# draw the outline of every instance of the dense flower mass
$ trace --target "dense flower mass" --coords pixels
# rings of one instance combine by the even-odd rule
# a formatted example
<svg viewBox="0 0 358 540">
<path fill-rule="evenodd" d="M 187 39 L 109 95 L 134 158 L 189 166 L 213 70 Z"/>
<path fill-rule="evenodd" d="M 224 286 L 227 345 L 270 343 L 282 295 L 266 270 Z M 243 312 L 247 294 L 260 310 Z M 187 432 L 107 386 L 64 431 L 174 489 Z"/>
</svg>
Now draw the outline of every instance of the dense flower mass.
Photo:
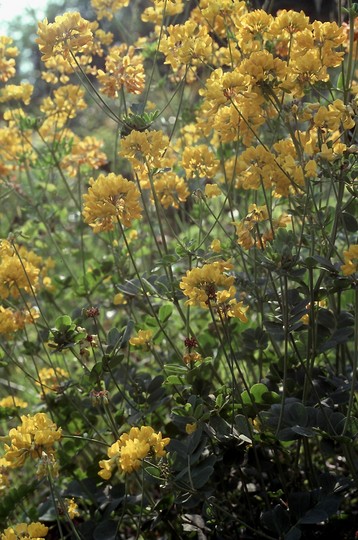
<svg viewBox="0 0 358 540">
<path fill-rule="evenodd" d="M 91 0 L 91 6 L 95 9 L 98 20 L 105 18 L 112 21 L 115 12 L 124 7 L 128 6 L 130 0 Z"/>
<path fill-rule="evenodd" d="M 225 272 L 232 269 L 232 264 L 224 261 L 218 261 L 213 263 L 205 264 L 201 267 L 195 268 L 187 272 L 185 276 L 180 283 L 180 287 L 185 295 L 189 298 L 186 303 L 189 305 L 198 306 L 205 308 L 214 307 L 222 316 L 236 317 L 244 322 L 248 322 L 245 313 L 248 308 L 243 306 L 243 302 L 237 302 L 236 297 L 236 289 L 233 284 L 235 279 L 234 276 L 228 276 Z"/>
<path fill-rule="evenodd" d="M 91 179 L 88 193 L 83 196 L 84 202 L 84 206 L 83 213 L 84 221 L 90 225 L 95 233 L 103 231 L 113 230 L 115 224 L 117 219 L 126 227 L 130 227 L 133 221 L 141 217 L 141 208 L 139 202 L 140 195 L 138 189 L 132 181 L 127 180 L 120 175 L 110 174 L 106 176 L 101 173 L 96 180 Z"/>
<path fill-rule="evenodd" d="M 54 443 L 60 440 L 62 433 L 61 428 L 57 428 L 56 424 L 44 413 L 38 413 L 33 416 L 29 415 L 25 416 L 21 416 L 21 425 L 16 428 L 12 428 L 9 433 L 10 444 L 4 444 L 5 451 L 4 458 L 8 463 L 10 468 L 17 468 L 23 466 L 27 458 L 31 458 L 37 460 L 41 459 L 44 453 L 48 458 L 54 460 L 55 456 Z"/>
<path fill-rule="evenodd" d="M 16 525 L 6 528 L 1 534 L 1 540 L 40 540 L 46 537 L 49 530 L 48 527 L 39 522 L 33 522 L 28 524 L 26 523 L 20 523 Z"/>
<path fill-rule="evenodd" d="M 132 46 L 128 47 L 124 44 L 111 48 L 105 62 L 105 71 L 100 69 L 97 74 L 97 78 L 100 85 L 100 89 L 102 93 L 111 98 L 116 98 L 123 87 L 128 93 L 136 94 L 142 94 L 145 84 L 145 76 L 143 62 L 143 57 L 139 54 L 135 54 L 135 48 Z"/>
<path fill-rule="evenodd" d="M 0 240 L 0 299 L 6 299 L 10 297 L 17 298 L 24 292 L 30 293 L 37 289 L 41 284 L 46 287 L 50 287 L 51 281 L 47 276 L 47 269 L 53 264 L 50 259 L 44 260 L 32 251 L 15 243 L 11 243 L 6 240 Z M 21 326 L 21 318 L 17 316 L 18 325 Z M 31 311 L 24 316 L 31 318 Z M 5 312 L 2 310 L 3 316 Z"/>
<path fill-rule="evenodd" d="M 29 405 L 28 404 L 27 402 L 15 396 L 8 396 L 6 397 L 1 399 L 0 402 L 0 407 L 10 407 L 25 408 Z"/>
<path fill-rule="evenodd" d="M 82 14 L 70 10 L 59 16 L 52 8 L 38 27 L 37 43 L 44 67 L 22 79 L 15 69 L 19 52 L 11 38 L 0 36 L 0 519 L 0 540 L 85 539 L 111 535 L 120 538 L 180 538 L 196 534 L 208 537 L 312 537 L 318 525 L 310 522 L 313 505 L 336 486 L 332 514 L 318 526 L 323 537 L 337 511 L 344 538 L 355 536 L 350 513 L 355 516 L 358 406 L 355 394 L 355 367 L 358 258 L 356 200 L 358 86 L 357 81 L 358 19 L 352 0 L 331 0 L 339 6 L 339 23 L 314 21 L 309 12 L 268 9 L 269 1 L 245 0 L 89 0 Z M 21 67 L 26 73 L 34 56 L 21 49 Z M 307 502 L 299 513 L 294 502 Z"/>
<path fill-rule="evenodd" d="M 146 130 L 142 132 L 133 130 L 130 134 L 122 139 L 119 154 L 130 162 L 135 171 L 139 172 L 144 168 L 162 168 L 172 164 L 164 155 L 169 145 L 169 138 L 161 131 L 150 131 Z"/>
<path fill-rule="evenodd" d="M 15 58 L 19 53 L 18 48 L 12 45 L 13 39 L 9 37 L 5 36 L 0 36 L 0 82 L 6 82 L 15 75 L 16 71 L 15 66 Z"/>
<path fill-rule="evenodd" d="M 93 36 L 89 22 L 82 18 L 78 12 L 68 12 L 63 15 L 55 17 L 55 21 L 51 23 L 46 19 L 38 25 L 38 37 L 36 41 L 42 54 L 41 60 L 45 61 L 58 55 L 68 57 L 70 53 L 74 54 L 82 50 L 84 46 L 92 40 Z"/>
<path fill-rule="evenodd" d="M 61 368 L 57 367 L 55 368 L 43 368 L 40 370 L 38 375 L 39 381 L 36 381 L 36 384 L 41 387 L 41 391 L 46 394 L 53 392 L 57 392 L 61 389 L 61 385 L 67 380 L 69 379 L 69 373 L 65 370 Z"/>
<path fill-rule="evenodd" d="M 103 479 L 107 480 L 111 478 L 114 469 L 117 467 L 125 473 L 130 473 L 139 468 L 146 457 L 152 455 L 156 458 L 164 457 L 167 453 L 164 449 L 170 442 L 169 438 L 162 438 L 161 432 L 155 433 L 152 427 L 148 426 L 143 426 L 140 428 L 136 427 L 132 427 L 128 433 L 124 433 L 108 450 L 107 454 L 110 459 L 100 461 L 99 465 L 102 470 L 98 473 Z"/>
</svg>

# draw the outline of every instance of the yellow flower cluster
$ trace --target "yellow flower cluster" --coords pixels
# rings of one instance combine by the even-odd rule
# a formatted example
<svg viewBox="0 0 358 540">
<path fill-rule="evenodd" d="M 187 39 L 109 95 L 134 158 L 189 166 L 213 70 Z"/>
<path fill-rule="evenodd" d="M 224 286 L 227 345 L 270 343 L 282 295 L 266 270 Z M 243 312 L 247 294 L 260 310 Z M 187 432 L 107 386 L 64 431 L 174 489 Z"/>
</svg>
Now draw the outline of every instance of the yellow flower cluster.
<svg viewBox="0 0 358 540">
<path fill-rule="evenodd" d="M 172 164 L 163 156 L 169 145 L 169 138 L 161 131 L 154 130 L 150 131 L 146 130 L 142 132 L 133 130 L 130 134 L 122 139 L 119 155 L 129 161 L 136 172 L 141 173 L 144 168 L 163 168 L 171 165 Z"/>
<path fill-rule="evenodd" d="M 268 242 L 273 240 L 274 232 L 279 228 L 285 228 L 290 224 L 292 219 L 290 215 L 283 213 L 276 219 L 269 220 L 268 210 L 266 206 L 258 206 L 255 204 L 251 204 L 248 209 L 248 213 L 242 221 L 233 223 L 236 229 L 237 241 L 244 249 L 249 249 L 254 246 L 263 250 Z M 260 224 L 264 224 L 264 228 Z"/>
<path fill-rule="evenodd" d="M 139 203 L 140 194 L 134 182 L 127 180 L 120 175 L 110 174 L 106 175 L 100 174 L 95 181 L 92 177 L 89 182 L 90 186 L 88 193 L 83 196 L 84 202 L 83 217 L 85 222 L 90 225 L 95 233 L 106 231 L 113 230 L 117 219 L 126 227 L 130 227 L 133 221 L 141 217 L 141 207 Z"/>
<path fill-rule="evenodd" d="M 60 87 L 54 91 L 53 98 L 49 97 L 44 98 L 40 106 L 40 110 L 48 116 L 52 118 L 52 121 L 55 121 L 58 126 L 62 126 L 70 119 L 74 118 L 80 110 L 83 110 L 88 106 L 84 100 L 84 89 L 77 85 L 68 84 Z"/>
<path fill-rule="evenodd" d="M 41 286 L 47 288 L 51 287 L 51 280 L 47 275 L 47 271 L 53 264 L 51 259 L 45 261 L 33 252 L 22 246 L 16 243 L 11 243 L 6 240 L 0 240 L 0 300 L 8 301 L 11 299 L 12 304 L 25 294 L 30 294 L 39 290 Z M 40 316 L 37 308 L 16 309 L 14 305 L 10 307 L 6 307 L 0 304 L 0 335 L 11 337 L 15 332 L 24 328 L 26 324 L 32 323 Z"/>
<path fill-rule="evenodd" d="M 185 148 L 182 154 L 182 165 L 186 173 L 188 179 L 195 178 L 213 178 L 219 169 L 219 161 L 216 159 L 214 154 L 205 144 Z"/>
<path fill-rule="evenodd" d="M 65 502 L 66 510 L 70 519 L 74 519 L 74 518 L 79 516 L 80 514 L 78 508 L 78 506 L 74 499 L 73 498 L 71 499 L 65 499 Z"/>
<path fill-rule="evenodd" d="M 97 170 L 98 168 L 107 163 L 107 156 L 101 149 L 103 142 L 91 136 L 86 136 L 82 139 L 81 139 L 73 133 L 72 139 L 73 141 L 70 153 L 63 158 L 61 162 L 61 168 L 66 171 L 70 177 L 76 177 L 79 171 L 84 172 L 93 169 Z"/>
<path fill-rule="evenodd" d="M 184 3 L 180 0 L 150 0 L 155 5 L 145 8 L 141 15 L 142 22 L 150 22 L 159 26 L 162 22 L 164 17 L 173 16 L 182 13 L 184 7 Z"/>
<path fill-rule="evenodd" d="M 99 463 L 100 469 L 99 476 L 106 480 L 110 479 L 113 473 L 113 470 L 117 467 L 122 471 L 126 473 L 130 473 L 140 468 L 142 461 L 150 455 L 152 455 L 156 458 L 164 457 L 167 453 L 164 449 L 170 442 L 170 438 L 162 438 L 161 432 L 155 433 L 152 427 L 148 426 L 143 426 L 140 428 L 136 427 L 132 427 L 128 433 L 124 433 L 108 450 L 107 454 L 109 458 L 108 460 L 101 460 Z"/>
<path fill-rule="evenodd" d="M 344 258 L 344 263 L 341 267 L 343 274 L 347 276 L 354 274 L 358 271 L 358 244 L 352 244 L 349 249 L 343 252 Z"/>
<path fill-rule="evenodd" d="M 61 386 L 65 381 L 69 379 L 69 373 L 65 370 L 61 368 L 58 367 L 54 368 L 43 368 L 40 370 L 38 375 L 39 381 L 36 381 L 36 384 L 41 387 L 41 391 L 46 394 L 54 392 L 58 392 Z"/>
<path fill-rule="evenodd" d="M 156 174 L 153 183 L 157 199 L 164 208 L 171 206 L 175 208 L 179 208 L 179 203 L 185 202 L 190 194 L 185 180 L 170 170 L 169 172 Z M 153 200 L 153 193 L 150 198 Z"/>
<path fill-rule="evenodd" d="M 60 55 L 66 58 L 70 55 L 70 53 L 74 54 L 82 51 L 84 46 L 90 42 L 93 38 L 93 34 L 89 22 L 82 18 L 78 12 L 68 12 L 63 15 L 55 17 L 54 23 L 49 23 L 46 18 L 38 24 L 38 37 L 36 41 L 42 54 L 41 60 L 45 61 L 52 57 Z"/>
<path fill-rule="evenodd" d="M 39 522 L 34 522 L 29 524 L 25 523 L 20 523 L 16 525 L 6 528 L 1 534 L 0 540 L 40 540 L 46 537 L 49 530 L 47 526 L 44 525 Z"/>
<path fill-rule="evenodd" d="M 21 416 L 21 425 L 16 428 L 12 428 L 9 433 L 10 444 L 4 444 L 5 452 L 3 457 L 6 461 L 9 468 L 15 468 L 22 467 L 28 457 L 38 460 L 42 459 L 44 453 L 50 461 L 55 462 L 55 454 L 54 443 L 60 440 L 62 432 L 61 428 L 57 428 L 56 424 L 44 413 L 38 413 L 33 416 Z"/>
<path fill-rule="evenodd" d="M 19 53 L 18 48 L 12 45 L 13 39 L 9 37 L 5 36 L 0 36 L 0 82 L 6 82 L 15 75 L 16 71 L 15 64 L 15 59 Z"/>
<path fill-rule="evenodd" d="M 5 336 L 9 338 L 12 337 L 15 332 L 24 328 L 26 324 L 31 324 L 39 317 L 39 313 L 37 308 L 32 308 L 28 311 L 24 310 L 16 310 L 12 308 L 4 307 L 0 304 L 0 335 Z"/>
<path fill-rule="evenodd" d="M 247 322 L 247 318 L 245 314 L 248 308 L 243 306 L 243 302 L 237 302 L 236 297 L 236 289 L 233 284 L 235 279 L 234 276 L 229 276 L 224 272 L 232 269 L 232 265 L 224 261 L 216 261 L 188 271 L 181 281 L 179 286 L 183 291 L 184 295 L 189 298 L 186 302 L 187 305 L 199 306 L 203 308 L 215 308 L 218 312 L 224 316 L 239 318 L 243 322 Z"/>
<path fill-rule="evenodd" d="M 25 105 L 28 105 L 30 102 L 33 90 L 33 86 L 29 83 L 21 83 L 20 85 L 16 85 L 10 84 L 6 85 L 4 88 L 0 89 L 0 103 L 4 103 L 13 100 L 19 101 L 22 100 Z"/>
<path fill-rule="evenodd" d="M 209 34 L 209 30 L 204 26 L 199 25 L 193 20 L 189 20 L 182 25 L 168 26 L 167 31 L 167 35 L 163 36 L 158 49 L 165 55 L 165 63 L 170 64 L 174 71 L 178 71 L 182 66 L 196 65 L 209 60 L 213 52 L 214 44 L 212 39 Z"/>
<path fill-rule="evenodd" d="M 7 407 L 11 408 L 15 407 L 20 408 L 26 408 L 28 405 L 28 403 L 21 399 L 15 396 L 8 396 L 6 397 L 1 399 L 0 402 L 0 407 Z"/>
<path fill-rule="evenodd" d="M 132 337 L 129 341 L 132 346 L 139 347 L 147 347 L 152 339 L 153 333 L 151 330 L 139 330 L 137 336 Z"/>
<path fill-rule="evenodd" d="M 123 87 L 127 92 L 138 95 L 143 92 L 145 85 L 145 75 L 143 63 L 143 57 L 139 54 L 135 54 L 135 47 L 124 44 L 110 48 L 105 61 L 105 71 L 100 69 L 97 74 L 97 78 L 100 84 L 100 91 L 112 99 L 118 97 L 120 91 Z"/>
<path fill-rule="evenodd" d="M 103 20 L 101 19 L 105 18 L 112 21 L 114 13 L 124 7 L 128 6 L 130 0 L 91 0 L 91 4 L 95 11 L 98 20 Z"/>
</svg>

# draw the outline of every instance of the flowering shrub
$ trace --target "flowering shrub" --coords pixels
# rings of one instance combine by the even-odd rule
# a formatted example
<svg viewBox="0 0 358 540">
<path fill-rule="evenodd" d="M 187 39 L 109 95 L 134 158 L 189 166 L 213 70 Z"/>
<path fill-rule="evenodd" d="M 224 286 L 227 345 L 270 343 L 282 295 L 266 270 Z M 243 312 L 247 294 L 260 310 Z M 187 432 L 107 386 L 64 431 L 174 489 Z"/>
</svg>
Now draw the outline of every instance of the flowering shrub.
<svg viewBox="0 0 358 540">
<path fill-rule="evenodd" d="M 43 97 L 27 81 L 14 84 L 18 51 L 11 37 L 0 36 L 0 196 L 3 201 L 0 225 L 0 412 L 2 423 L 0 458 L 0 505 L 1 539 L 30 538 L 120 539 L 124 538 L 305 539 L 334 535 L 353 539 L 356 532 L 357 468 L 358 267 L 357 220 L 355 216 L 357 156 L 356 5 L 339 6 L 340 22 L 311 22 L 303 12 L 253 10 L 242 0 L 199 1 L 191 10 L 190 3 L 154 0 L 144 9 L 138 0 L 92 0 L 93 20 L 71 11 L 38 23 L 37 43 L 43 66 L 41 77 L 48 90 Z"/>
</svg>

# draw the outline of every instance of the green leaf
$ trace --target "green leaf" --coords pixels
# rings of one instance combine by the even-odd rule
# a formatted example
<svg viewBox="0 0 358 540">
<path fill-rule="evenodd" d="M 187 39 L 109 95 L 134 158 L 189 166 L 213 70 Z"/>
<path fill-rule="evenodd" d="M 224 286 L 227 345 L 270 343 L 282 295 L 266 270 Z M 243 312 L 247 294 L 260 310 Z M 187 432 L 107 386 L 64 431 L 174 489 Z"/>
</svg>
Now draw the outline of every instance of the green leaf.
<svg viewBox="0 0 358 540">
<path fill-rule="evenodd" d="M 160 307 L 158 315 L 160 322 L 163 323 L 167 321 L 171 315 L 173 311 L 173 305 L 171 304 L 165 304 Z"/>
<path fill-rule="evenodd" d="M 358 229 L 358 222 L 356 218 L 351 214 L 347 212 L 342 212 L 341 217 L 344 225 L 347 230 L 347 231 L 355 233 Z"/>
<path fill-rule="evenodd" d="M 342 91 L 344 87 L 343 86 L 343 75 L 342 71 L 339 75 L 337 82 L 337 89 Z"/>
<path fill-rule="evenodd" d="M 67 315 L 63 315 L 63 316 L 58 317 L 55 322 L 55 328 L 60 331 L 63 331 L 71 327 L 72 323 L 72 321 L 71 317 Z"/>
<path fill-rule="evenodd" d="M 165 384 L 180 385 L 184 385 L 185 383 L 185 382 L 182 378 L 175 375 L 169 375 L 165 381 Z"/>
</svg>

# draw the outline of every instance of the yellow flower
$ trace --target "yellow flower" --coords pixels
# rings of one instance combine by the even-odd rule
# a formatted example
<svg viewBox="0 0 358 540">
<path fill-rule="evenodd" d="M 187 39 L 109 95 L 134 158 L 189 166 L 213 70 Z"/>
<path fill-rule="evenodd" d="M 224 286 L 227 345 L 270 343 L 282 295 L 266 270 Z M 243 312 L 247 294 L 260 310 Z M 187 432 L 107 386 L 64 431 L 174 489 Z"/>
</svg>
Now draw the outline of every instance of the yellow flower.
<svg viewBox="0 0 358 540">
<path fill-rule="evenodd" d="M 182 155 L 182 164 L 188 178 L 198 177 L 201 178 L 205 177 L 208 178 L 212 178 L 218 170 L 219 166 L 219 161 L 216 159 L 214 153 L 210 151 L 206 145 L 199 145 L 197 146 L 185 148 Z"/>
<path fill-rule="evenodd" d="M 205 189 L 205 196 L 208 198 L 213 198 L 218 196 L 222 194 L 222 192 L 218 185 L 216 184 L 206 184 Z"/>
<path fill-rule="evenodd" d="M 350 111 L 348 107 L 344 103 L 341 99 L 336 99 L 326 107 L 324 106 L 320 106 L 314 118 L 314 125 L 319 127 L 322 129 L 333 130 L 338 130 L 341 126 L 345 130 L 351 129 L 355 126 L 355 122 L 352 117 L 353 111 L 354 110 Z"/>
<path fill-rule="evenodd" d="M 142 55 L 136 54 L 133 46 L 122 45 L 111 48 L 105 62 L 105 71 L 98 69 L 97 78 L 101 86 L 99 91 L 111 98 L 117 98 L 123 86 L 129 93 L 138 95 L 143 92 L 145 85 L 145 75 Z"/>
<path fill-rule="evenodd" d="M 185 429 L 187 434 L 191 434 L 195 432 L 197 429 L 197 423 L 195 422 L 191 424 L 186 424 Z"/>
<path fill-rule="evenodd" d="M 20 539 L 25 540 L 40 540 L 46 537 L 49 529 L 44 525 L 39 522 L 34 522 L 29 524 L 25 523 L 20 523 L 16 525 L 6 528 L 1 535 L 0 540 L 16 540 Z"/>
<path fill-rule="evenodd" d="M 134 182 L 127 180 L 120 175 L 111 173 L 106 176 L 101 173 L 96 180 L 90 179 L 90 187 L 87 194 L 83 195 L 84 203 L 83 215 L 84 221 L 90 225 L 95 233 L 103 231 L 113 230 L 117 219 L 126 227 L 130 227 L 133 221 L 141 217 L 141 208 L 139 202 L 140 194 Z"/>
<path fill-rule="evenodd" d="M 154 6 L 150 6 L 145 9 L 141 15 L 142 22 L 150 22 L 159 25 L 162 23 L 164 17 L 176 15 L 182 13 L 184 6 L 182 0 L 151 0 L 154 4 Z"/>
<path fill-rule="evenodd" d="M 130 0 L 91 0 L 91 4 L 95 11 L 98 20 L 105 18 L 109 20 L 113 20 L 113 14 L 117 11 L 124 7 L 128 6 Z"/>
<path fill-rule="evenodd" d="M 321 300 L 323 301 L 318 301 L 314 302 L 314 308 L 316 308 L 317 310 L 321 307 L 324 308 L 328 305 L 327 304 L 326 300 Z M 310 320 L 310 315 L 311 314 L 307 313 L 300 318 L 302 319 L 300 319 L 303 324 L 308 325 Z M 311 307 L 311 302 L 306 305 L 306 308 L 309 312 Z"/>
<path fill-rule="evenodd" d="M 156 195 L 161 205 L 165 208 L 171 206 L 175 208 L 179 208 L 179 203 L 185 202 L 189 195 L 189 191 L 184 179 L 180 177 L 173 172 L 167 172 L 165 173 L 161 173 L 156 175 L 153 183 Z M 153 201 L 153 194 L 151 198 Z"/>
<path fill-rule="evenodd" d="M 69 379 L 69 373 L 61 368 L 58 367 L 54 368 L 42 368 L 39 372 L 38 376 L 40 381 L 36 381 L 36 384 L 41 387 L 41 391 L 46 394 L 53 392 L 59 392 L 63 383 Z"/>
<path fill-rule="evenodd" d="M 279 11 L 278 15 L 273 19 L 270 29 L 270 31 L 274 36 L 278 36 L 282 37 L 283 32 L 288 34 L 287 39 L 289 39 L 289 36 L 303 30 L 307 29 L 309 26 L 309 17 L 305 15 L 304 11 L 299 11 L 301 12 L 290 10 L 288 11 L 284 9 Z"/>
<path fill-rule="evenodd" d="M 21 421 L 21 425 L 16 428 L 12 428 L 9 433 L 10 445 L 4 444 L 5 451 L 4 458 L 8 463 L 10 468 L 17 468 L 22 466 L 28 457 L 35 459 L 41 459 L 43 453 L 54 459 L 55 450 L 52 445 L 61 438 L 62 432 L 61 428 L 57 428 L 56 424 L 44 413 L 38 413 L 33 416 L 28 415 L 20 417 Z"/>
<path fill-rule="evenodd" d="M 7 85 L 2 89 L 0 91 L 0 103 L 4 103 L 11 100 L 22 100 L 25 105 L 29 105 L 33 90 L 33 86 L 29 83 L 22 83 L 19 85 Z"/>
<path fill-rule="evenodd" d="M 270 15 L 263 10 L 255 10 L 245 14 L 240 18 L 236 34 L 235 34 L 238 41 L 238 44 L 245 53 L 250 52 L 250 53 L 260 48 L 263 40 L 267 40 L 270 36 L 270 27 L 273 19 L 272 15 Z"/>
<path fill-rule="evenodd" d="M 66 508 L 67 513 L 71 520 L 80 515 L 77 503 L 75 502 L 73 498 L 72 499 L 68 499 L 66 498 L 64 502 L 65 502 Z"/>
<path fill-rule="evenodd" d="M 251 228 L 247 226 L 248 225 L 244 222 L 234 222 L 233 225 L 235 226 L 236 230 L 236 234 L 238 238 L 237 243 L 245 249 L 248 250 L 255 245 L 255 240 L 253 235 L 251 232 Z"/>
<path fill-rule="evenodd" d="M 210 246 L 213 252 L 220 253 L 221 249 L 221 241 L 219 239 L 215 239 L 211 242 L 211 246 Z"/>
<path fill-rule="evenodd" d="M 201 268 L 197 268 L 187 271 L 186 275 L 182 280 L 179 285 L 185 295 L 190 299 L 185 302 L 189 305 L 197 305 L 207 309 L 210 304 L 218 302 L 218 294 L 222 288 L 229 293 L 229 297 L 235 296 L 234 277 L 225 275 L 218 261 L 210 264 L 204 264 Z"/>
<path fill-rule="evenodd" d="M 153 334 L 154 333 L 150 330 L 139 330 L 137 336 L 131 338 L 129 342 L 133 346 L 148 346 L 152 338 Z"/>
<path fill-rule="evenodd" d="M 164 154 L 167 150 L 169 145 L 169 137 L 162 132 L 154 130 L 150 131 L 146 130 L 142 132 L 133 130 L 130 134 L 122 139 L 121 144 L 121 148 L 119 153 L 121 157 L 128 159 L 132 166 L 136 169 L 141 170 L 144 163 L 147 167 L 162 168 L 170 166 L 170 162 L 165 158 L 163 158 Z"/>
<path fill-rule="evenodd" d="M 7 407 L 11 408 L 15 407 L 22 408 L 26 408 L 28 405 L 28 403 L 21 399 L 15 396 L 9 396 L 0 400 L 0 407 Z"/>
<path fill-rule="evenodd" d="M 77 85 L 69 84 L 60 87 L 54 91 L 53 99 L 49 97 L 44 98 L 40 106 L 40 110 L 48 116 L 51 117 L 56 117 L 56 122 L 62 126 L 67 120 L 76 116 L 79 110 L 84 110 L 87 106 L 87 105 L 83 98 L 85 93 L 84 89 Z"/>
<path fill-rule="evenodd" d="M 22 289 L 26 292 L 31 292 L 31 288 L 37 288 L 40 270 L 28 261 L 26 260 L 21 260 L 15 255 L 10 257 L 6 256 L 1 259 L 0 274 L 0 297 L 4 299 L 8 298 L 10 295 L 17 299 L 20 295 L 20 290 Z"/>
<path fill-rule="evenodd" d="M 15 65 L 15 57 L 20 53 L 16 47 L 12 46 L 13 40 L 12 38 L 5 36 L 0 36 L 0 82 L 6 82 L 16 74 Z"/>
<path fill-rule="evenodd" d="M 45 61 L 60 54 L 67 59 L 70 53 L 74 54 L 83 50 L 83 47 L 91 41 L 93 37 L 89 22 L 81 17 L 80 13 L 76 12 L 68 12 L 63 15 L 55 17 L 54 23 L 49 23 L 46 17 L 43 22 L 38 23 L 38 37 L 36 41 L 42 54 L 41 61 Z"/>
<path fill-rule="evenodd" d="M 344 258 L 344 263 L 341 267 L 343 274 L 347 276 L 354 274 L 358 271 L 358 244 L 352 244 L 349 249 L 343 252 Z"/>
<path fill-rule="evenodd" d="M 41 281 L 44 286 L 47 270 L 53 262 L 50 259 L 44 260 L 33 252 L 29 250 L 24 246 L 20 246 L 15 243 L 12 244 L 6 240 L 0 240 L 0 297 L 7 298 L 10 296 L 17 299 L 20 295 L 21 289 L 27 293 L 31 292 L 31 290 L 37 289 Z M 34 318 L 37 318 L 35 313 L 32 309 L 24 314 L 23 320 L 20 315 L 16 313 L 16 322 L 19 328 L 23 328 L 25 323 L 32 322 Z"/>
<path fill-rule="evenodd" d="M 182 66 L 188 65 L 192 62 L 205 62 L 210 58 L 213 48 L 213 42 L 206 27 L 199 25 L 194 20 L 190 20 L 181 25 L 170 25 L 167 29 L 168 35 L 164 35 L 161 40 L 159 47 L 159 51 L 163 53 L 166 57 L 165 63 L 170 64 L 174 70 L 178 70 Z"/>
<path fill-rule="evenodd" d="M 108 162 L 107 155 L 99 149 L 103 146 L 103 142 L 91 136 L 87 136 L 82 139 L 74 135 L 70 154 L 64 157 L 61 163 L 61 168 L 66 171 L 69 176 L 74 177 L 77 175 L 80 169 L 88 170 L 89 169 L 97 169 Z"/>
<path fill-rule="evenodd" d="M 116 305 L 123 305 L 127 304 L 127 301 L 124 296 L 123 293 L 120 292 L 116 294 L 113 299 L 113 304 Z"/>
<path fill-rule="evenodd" d="M 169 438 L 162 438 L 161 432 L 155 433 L 152 427 L 148 426 L 143 426 L 140 428 L 136 427 L 132 427 L 128 433 L 124 433 L 120 437 L 108 450 L 107 454 L 109 459 L 100 461 L 99 465 L 102 470 L 97 474 L 107 481 L 112 476 L 113 470 L 117 467 L 125 473 L 130 473 L 140 467 L 143 460 L 150 454 L 157 458 L 165 457 L 166 453 L 164 449 L 170 442 Z"/>
<path fill-rule="evenodd" d="M 191 352 L 185 353 L 183 356 L 183 360 L 186 365 L 189 366 L 194 363 L 202 360 L 202 356 L 200 353 L 193 351 Z"/>
</svg>

